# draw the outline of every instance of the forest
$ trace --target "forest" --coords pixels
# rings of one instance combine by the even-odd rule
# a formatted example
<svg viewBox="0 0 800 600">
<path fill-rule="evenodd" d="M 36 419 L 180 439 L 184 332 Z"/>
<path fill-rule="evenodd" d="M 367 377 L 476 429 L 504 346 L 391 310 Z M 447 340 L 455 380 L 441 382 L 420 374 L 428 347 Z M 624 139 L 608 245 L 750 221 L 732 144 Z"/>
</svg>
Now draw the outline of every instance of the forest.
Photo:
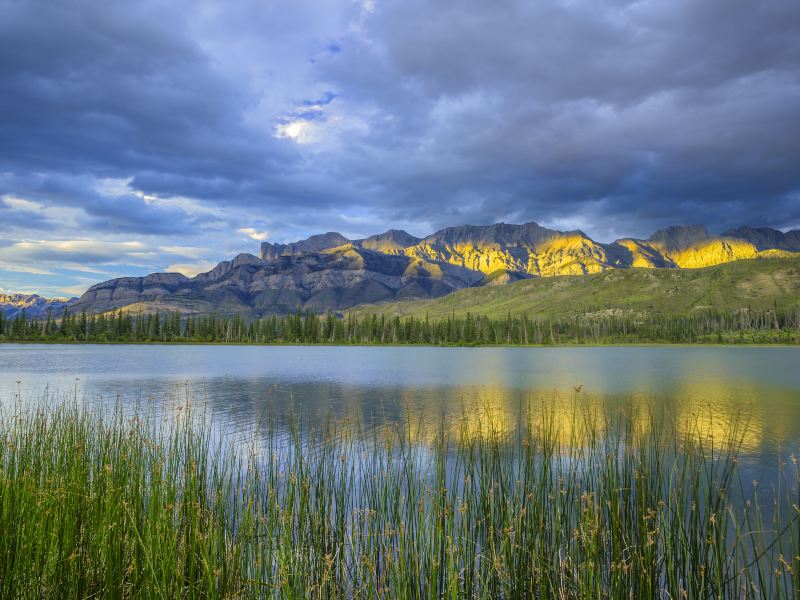
<svg viewBox="0 0 800 600">
<path fill-rule="evenodd" d="M 380 314 L 356 316 L 304 312 L 247 320 L 237 315 L 233 317 L 184 315 L 179 312 L 143 314 L 119 310 L 104 314 L 70 314 L 66 309 L 58 319 L 51 312 L 42 320 L 29 320 L 23 312 L 11 320 L 0 315 L 0 342 L 96 343 L 201 343 L 270 344 L 387 344 L 460 345 L 547 345 L 625 343 L 717 343 L 724 344 L 773 343 L 800 344 L 800 307 L 787 309 L 776 306 L 769 310 L 742 309 L 735 311 L 700 310 L 685 315 L 637 314 L 599 312 L 576 316 L 548 317 L 509 313 L 504 319 L 469 314 L 436 319 L 418 316 L 390 317 Z"/>
</svg>

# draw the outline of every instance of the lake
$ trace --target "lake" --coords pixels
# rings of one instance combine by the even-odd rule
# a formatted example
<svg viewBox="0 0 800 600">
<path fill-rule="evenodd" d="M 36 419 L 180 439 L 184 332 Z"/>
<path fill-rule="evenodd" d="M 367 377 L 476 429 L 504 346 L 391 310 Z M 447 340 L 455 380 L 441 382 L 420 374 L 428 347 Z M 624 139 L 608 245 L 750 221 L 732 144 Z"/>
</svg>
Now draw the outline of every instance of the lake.
<svg viewBox="0 0 800 600">
<path fill-rule="evenodd" d="M 0 345 L 0 462 L 3 504 L 0 540 L 26 577 L 43 563 L 74 570 L 76 582 L 109 556 L 136 557 L 141 547 L 157 552 L 156 564 L 173 565 L 162 576 L 183 590 L 199 555 L 208 574 L 197 579 L 217 594 L 221 573 L 242 572 L 243 590 L 230 595 L 261 598 L 289 572 L 298 591 L 270 595 L 309 597 L 335 579 L 344 595 L 392 596 L 391 590 L 439 590 L 433 595 L 453 597 L 533 597 L 554 582 L 577 597 L 745 597 L 796 597 L 798 557 L 798 457 L 800 453 L 800 347 L 614 347 L 498 348 L 113 345 Z M 55 410 L 38 412 L 39 406 L 61 402 L 89 404 L 101 414 Z M 119 575 L 159 577 L 131 563 Z M 69 546 L 74 535 L 85 535 L 82 555 Z"/>
<path fill-rule="evenodd" d="M 120 402 L 126 407 L 168 409 L 189 400 L 206 408 L 217 428 L 229 435 L 255 437 L 271 416 L 289 411 L 311 421 L 346 415 L 367 424 L 376 421 L 438 422 L 441 416 L 468 418 L 510 428 L 524 406 L 536 411 L 547 405 L 566 424 L 575 407 L 596 409 L 599 414 L 626 407 L 655 409 L 678 427 L 700 427 L 702 435 L 724 435 L 734 421 L 747 424 L 742 436 L 742 457 L 752 467 L 774 468 L 776 455 L 800 454 L 800 347 L 633 347 L 483 348 L 281 346 L 118 345 L 8 345 L 0 345 L 0 395 L 4 404 L 38 402 L 46 395 L 60 399 L 75 397 L 88 402 Z"/>
</svg>

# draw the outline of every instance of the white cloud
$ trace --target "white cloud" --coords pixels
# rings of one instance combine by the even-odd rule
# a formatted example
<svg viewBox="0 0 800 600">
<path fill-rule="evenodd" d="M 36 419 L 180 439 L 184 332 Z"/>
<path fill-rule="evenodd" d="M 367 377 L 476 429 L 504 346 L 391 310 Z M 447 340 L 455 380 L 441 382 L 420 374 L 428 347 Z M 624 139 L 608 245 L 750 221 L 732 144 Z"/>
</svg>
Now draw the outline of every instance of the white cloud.
<svg viewBox="0 0 800 600">
<path fill-rule="evenodd" d="M 3 196 L 3 200 L 6 205 L 13 209 L 28 212 L 38 212 L 43 208 L 41 204 L 18 197 L 6 195 L 7 196 Z"/>
<path fill-rule="evenodd" d="M 187 258 L 196 259 L 200 258 L 206 255 L 208 251 L 208 248 L 203 248 L 191 246 L 180 246 L 176 245 L 174 246 L 160 246 L 159 249 L 162 252 Z"/>
<path fill-rule="evenodd" d="M 56 268 L 87 272 L 104 273 L 94 269 L 89 265 L 106 264 L 130 264 L 130 259 L 146 248 L 141 242 L 135 241 L 114 242 L 83 239 L 71 240 L 28 240 L 18 241 L 2 249 L 2 260 L 0 260 L 0 268 L 9 271 L 39 275 L 52 275 Z"/>
<path fill-rule="evenodd" d="M 128 177 L 126 178 L 104 178 L 95 180 L 94 187 L 97 192 L 104 196 L 115 196 L 126 195 L 133 192 L 129 184 L 133 181 L 133 177 Z"/>
<path fill-rule="evenodd" d="M 52 275 L 54 274 L 51 270 L 44 269 L 30 265 L 10 263 L 5 261 L 0 261 L 0 270 L 37 275 Z"/>
<path fill-rule="evenodd" d="M 242 234 L 253 240 L 258 241 L 265 241 L 269 235 L 269 231 L 259 231 L 254 228 L 250 227 L 246 227 L 237 229 L 237 232 Z"/>
<path fill-rule="evenodd" d="M 69 297 L 80 296 L 90 287 L 96 282 L 89 280 L 82 280 L 82 282 L 71 286 L 61 287 L 57 290 Z"/>
<path fill-rule="evenodd" d="M 103 270 L 97 269 L 86 265 L 75 263 L 71 263 L 67 262 L 62 265 L 63 268 L 67 270 L 101 275 L 108 275 L 108 272 Z"/>
<path fill-rule="evenodd" d="M 193 277 L 201 273 L 208 272 L 216 266 L 214 263 L 201 261 L 196 263 L 177 263 L 169 265 L 166 269 L 166 272 L 175 272 L 180 273 L 188 277 Z"/>
<path fill-rule="evenodd" d="M 15 229 L 23 230 L 28 229 L 34 231 L 43 227 L 52 228 L 57 227 L 63 230 L 77 226 L 81 217 L 85 212 L 81 209 L 72 207 L 55 205 L 25 198 L 19 195 L 7 195 L 0 196 L 0 207 L 4 206 L 17 213 L 25 213 L 42 221 L 30 222 L 24 219 L 17 221 Z"/>
<path fill-rule="evenodd" d="M 145 248 L 143 243 L 136 241 L 113 242 L 85 239 L 74 239 L 70 240 L 28 240 L 15 243 L 9 250 L 13 253 L 34 258 L 43 254 L 51 255 L 56 252 L 67 256 L 73 254 L 89 254 L 104 258 L 117 258 L 120 254 L 139 251 Z"/>
</svg>

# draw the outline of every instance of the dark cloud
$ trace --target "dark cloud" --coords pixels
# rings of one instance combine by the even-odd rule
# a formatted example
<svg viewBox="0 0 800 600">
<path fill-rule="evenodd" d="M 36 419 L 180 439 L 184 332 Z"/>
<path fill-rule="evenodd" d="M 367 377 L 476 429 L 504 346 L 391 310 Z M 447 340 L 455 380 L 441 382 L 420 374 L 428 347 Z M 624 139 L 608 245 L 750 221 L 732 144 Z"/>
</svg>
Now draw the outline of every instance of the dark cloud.
<svg viewBox="0 0 800 600">
<path fill-rule="evenodd" d="M 10 231 L 22 228 L 30 228 L 43 229 L 53 225 L 44 212 L 39 210 L 34 209 L 20 210 L 18 206 L 14 206 L 13 200 L 0 198 L 0 222 L 5 230 Z M 0 247 L 3 247 L 3 240 L 0 240 Z"/>
<path fill-rule="evenodd" d="M 389 189 L 406 198 L 399 205 L 415 214 L 424 206 L 444 205 L 443 217 L 452 221 L 460 215 L 484 222 L 510 215 L 548 222 L 583 221 L 591 233 L 645 233 L 668 222 L 705 222 L 715 228 L 745 221 L 786 227 L 800 222 L 800 36 L 800 4 L 780 0 L 755 4 L 720 0 L 712 2 L 500 3 L 489 7 L 477 2 L 412 2 L 378 4 L 369 29 L 372 37 L 355 50 L 327 62 L 326 69 L 351 89 L 350 95 L 388 109 L 390 125 L 368 142 L 381 151 L 389 141 L 413 159 L 393 161 L 398 171 L 381 170 Z"/>
<path fill-rule="evenodd" d="M 580 227 L 603 240 L 620 235 L 644 235 L 666 224 L 702 222 L 717 230 L 746 223 L 784 227 L 800 225 L 800 4 L 795 0 L 701 0 L 583 1 L 377 0 L 373 3 L 335 2 L 134 2 L 87 0 L 0 0 L 0 191 L 82 210 L 89 230 L 182 236 L 212 226 L 212 217 L 189 213 L 170 197 L 192 198 L 210 211 L 243 210 L 281 239 L 337 227 L 354 236 L 401 224 L 420 234 L 448 224 L 535 220 L 556 226 Z M 95 185 L 102 178 L 130 179 L 130 193 L 106 194 Z M 0 204 L 0 235 L 9 232 L 16 217 Z M 148 203 L 138 193 L 160 199 Z"/>
<path fill-rule="evenodd" d="M 130 192 L 118 181 L 105 184 L 109 191 L 103 192 L 103 182 L 85 176 L 57 174 L 38 174 L 25 177 L 0 177 L 0 194 L 19 195 L 29 204 L 38 205 L 38 210 L 11 211 L 8 199 L 3 204 L 17 223 L 32 228 L 47 225 L 47 230 L 57 230 L 65 225 L 48 214 L 53 207 L 77 209 L 76 225 L 84 229 L 84 234 L 94 232 L 111 233 L 126 232 L 167 235 L 189 233 L 211 220 L 208 216 L 188 214 L 178 206 L 165 202 L 148 201 L 142 196 Z"/>
</svg>

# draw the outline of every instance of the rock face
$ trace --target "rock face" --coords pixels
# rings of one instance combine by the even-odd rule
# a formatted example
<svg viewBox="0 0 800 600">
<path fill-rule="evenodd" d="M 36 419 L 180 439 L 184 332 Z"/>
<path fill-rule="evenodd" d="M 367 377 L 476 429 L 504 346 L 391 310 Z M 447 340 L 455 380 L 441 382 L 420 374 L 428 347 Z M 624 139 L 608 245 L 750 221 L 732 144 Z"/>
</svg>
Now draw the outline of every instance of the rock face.
<svg viewBox="0 0 800 600">
<path fill-rule="evenodd" d="M 800 231 L 783 233 L 775 229 L 742 227 L 719 236 L 711 236 L 703 225 L 675 226 L 657 231 L 646 240 L 624 238 L 609 244 L 598 243 L 579 230 L 563 232 L 546 228 L 532 222 L 520 225 L 500 223 L 487 226 L 464 226 L 445 228 L 421 240 L 403 231 L 393 230 L 361 240 L 350 240 L 337 233 L 329 233 L 285 245 L 262 244 L 261 255 L 266 260 L 277 255 L 291 255 L 349 245 L 388 254 L 412 256 L 426 261 L 456 265 L 488 275 L 495 273 L 515 274 L 515 278 L 596 273 L 613 268 L 701 268 L 735 260 L 782 255 L 773 251 L 800 252 Z"/>
<path fill-rule="evenodd" d="M 89 289 L 73 306 L 74 311 L 103 312 L 126 307 L 132 310 L 180 310 L 184 312 L 235 314 L 254 316 L 303 310 L 319 312 L 343 310 L 361 303 L 416 298 L 432 298 L 475 284 L 482 278 L 481 274 L 449 265 L 432 264 L 416 258 L 398 255 L 389 255 L 347 245 L 333 249 L 280 256 L 267 260 L 245 254 L 219 264 L 215 269 L 190 279 L 178 274 L 156 274 L 141 278 L 122 278 L 99 284 Z"/>
<path fill-rule="evenodd" d="M 403 250 L 417 244 L 421 241 L 420 238 L 413 236 L 404 231 L 392 229 L 384 233 L 376 235 L 360 240 L 355 241 L 354 245 L 367 249 L 389 254 L 396 253 L 402 253 Z"/>
<path fill-rule="evenodd" d="M 758 250 L 748 242 L 731 238 L 714 237 L 709 234 L 705 227 L 698 225 L 690 226 L 674 226 L 654 232 L 646 241 L 637 241 L 641 249 L 651 251 L 662 260 L 665 267 L 692 268 L 698 268 L 705 267 L 741 259 L 757 258 Z"/>
<path fill-rule="evenodd" d="M 465 226 L 446 228 L 421 239 L 399 230 L 390 230 L 382 234 L 359 240 L 348 240 L 340 234 L 333 232 L 289 244 L 276 245 L 264 242 L 261 247 L 262 259 L 308 252 L 310 247 L 322 250 L 348 245 L 392 255 L 404 255 L 430 262 L 451 264 L 488 275 L 497 272 L 504 272 L 519 277 L 590 273 L 619 266 L 619 253 L 612 249 L 610 259 L 607 247 L 592 240 L 581 231 L 562 232 L 545 228 L 533 222 L 521 225 L 500 223 L 488 226 Z"/>
<path fill-rule="evenodd" d="M 64 307 L 70 305 L 77 300 L 74 298 L 70 300 L 62 298 L 49 299 L 35 294 L 0 294 L 0 311 L 4 317 L 13 318 L 25 311 L 26 318 L 38 318 L 45 317 L 51 309 L 55 318 L 60 317 Z"/>
<path fill-rule="evenodd" d="M 707 240 L 710 236 L 706 228 L 701 225 L 691 225 L 687 226 L 673 226 L 654 232 L 647 240 L 652 246 L 662 248 L 669 251 L 675 251 L 687 248 L 699 242 Z"/>
<path fill-rule="evenodd" d="M 261 259 L 268 260 L 282 256 L 291 256 L 311 252 L 318 252 L 348 245 L 357 248 L 361 248 L 387 254 L 393 254 L 402 253 L 403 249 L 416 244 L 421 240 L 404 231 L 391 229 L 384 233 L 357 240 L 350 240 L 337 232 L 331 232 L 312 236 L 307 239 L 288 244 L 272 244 L 264 241 L 261 245 Z"/>
<path fill-rule="evenodd" d="M 467 286 L 507 284 L 524 278 L 596 273 L 612 269 L 641 268 L 699 268 L 742 259 L 788 256 L 800 251 L 800 231 L 782 232 L 772 229 L 743 227 L 716 237 L 700 225 L 676 226 L 657 231 L 646 240 L 625 238 L 609 244 L 597 243 L 580 230 L 561 232 L 533 223 L 519 225 L 500 223 L 494 225 L 449 227 L 421 239 L 397 229 L 363 239 L 351 240 L 333 231 L 288 244 L 262 243 L 260 257 L 244 253 L 192 279 L 176 274 L 155 274 L 142 278 L 122 278 L 93 286 L 73 305 L 73 309 L 100 312 L 121 308 L 152 310 L 158 308 L 188 312 L 212 312 L 260 315 L 306 309 L 318 312 L 341 311 L 359 304 L 410 298 L 432 298 Z"/>
<path fill-rule="evenodd" d="M 76 312 L 83 311 L 100 313 L 140 303 L 147 303 L 190 291 L 189 278 L 177 273 L 157 273 L 142 277 L 128 277 L 115 279 L 92 286 L 71 306 L 72 310 Z"/>
<path fill-rule="evenodd" d="M 659 266 L 677 268 L 700 268 L 745 259 L 777 257 L 790 255 L 790 253 L 769 244 L 763 244 L 761 248 L 743 236 L 733 236 L 728 233 L 718 236 L 711 236 L 704 226 L 697 225 L 691 226 L 676 226 L 657 231 L 647 240 L 624 240 L 629 247 L 634 246 L 641 264 L 634 264 L 630 266 Z M 768 230 L 784 236 L 779 230 Z"/>
<path fill-rule="evenodd" d="M 741 239 L 750 242 L 760 251 L 775 249 L 793 252 L 800 252 L 800 230 L 794 230 L 784 233 L 778 230 L 770 228 L 755 228 L 745 226 L 735 229 L 726 231 L 722 236 L 732 238 Z"/>
<path fill-rule="evenodd" d="M 418 244 L 404 250 L 405 254 L 462 266 L 489 275 L 498 271 L 516 274 L 520 276 L 544 276 L 598 272 L 610 267 L 605 249 L 580 231 L 561 232 L 542 227 L 535 223 L 516 225 L 501 223 L 485 227 L 465 226 L 444 229 L 425 238 Z"/>
<path fill-rule="evenodd" d="M 267 260 L 273 259 L 282 256 L 290 256 L 310 252 L 317 252 L 347 244 L 351 241 L 336 232 L 330 232 L 323 234 L 314 235 L 308 238 L 308 239 L 289 244 L 272 244 L 264 241 L 261 245 L 261 258 Z"/>
</svg>

